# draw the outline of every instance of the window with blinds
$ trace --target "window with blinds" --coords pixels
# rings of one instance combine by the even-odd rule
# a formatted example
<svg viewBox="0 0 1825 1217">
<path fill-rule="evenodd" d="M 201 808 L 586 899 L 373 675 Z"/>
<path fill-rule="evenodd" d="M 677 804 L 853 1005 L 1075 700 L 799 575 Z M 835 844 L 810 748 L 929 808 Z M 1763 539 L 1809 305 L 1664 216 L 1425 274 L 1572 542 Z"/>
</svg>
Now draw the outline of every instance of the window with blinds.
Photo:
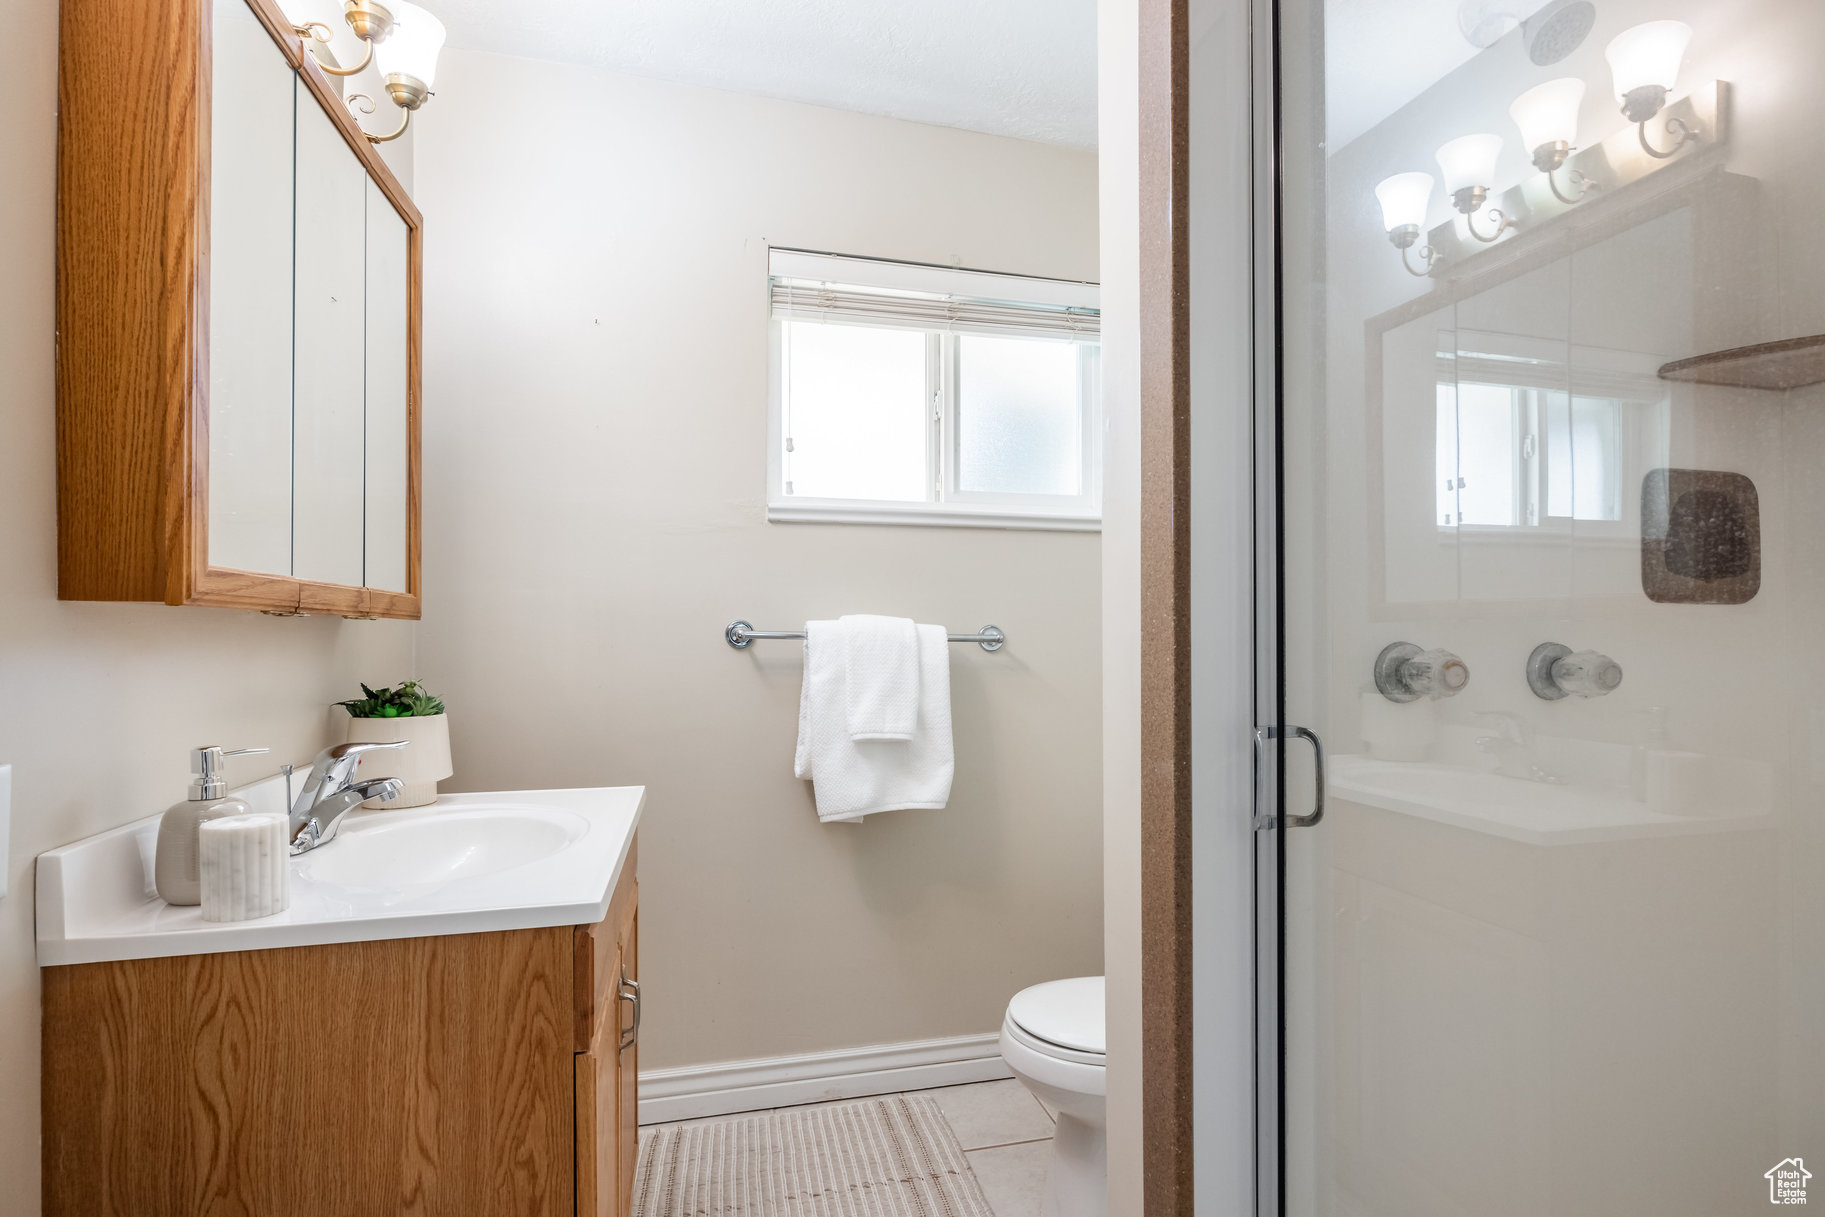
<svg viewBox="0 0 1825 1217">
<path fill-rule="evenodd" d="M 769 251 L 771 322 L 770 520 L 1091 529 L 1100 527 L 1100 352 L 1097 285 L 776 249 Z"/>
</svg>

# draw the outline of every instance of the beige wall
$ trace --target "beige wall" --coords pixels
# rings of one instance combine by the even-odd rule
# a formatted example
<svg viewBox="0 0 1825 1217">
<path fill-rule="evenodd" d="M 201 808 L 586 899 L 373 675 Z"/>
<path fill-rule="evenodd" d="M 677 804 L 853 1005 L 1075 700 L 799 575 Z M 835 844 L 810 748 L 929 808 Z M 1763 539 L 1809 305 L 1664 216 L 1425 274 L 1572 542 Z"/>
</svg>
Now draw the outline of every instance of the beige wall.
<svg viewBox="0 0 1825 1217">
<path fill-rule="evenodd" d="M 272 773 L 282 759 L 305 760 L 326 741 L 330 721 L 323 707 L 362 680 L 393 680 L 410 673 L 413 625 L 273 618 L 251 613 L 165 606 L 62 603 L 56 600 L 53 359 L 56 7 L 8 0 L 0 10 L 17 43 L 8 71 L 0 75 L 0 165 L 0 370 L 0 689 L 0 763 L 14 766 L 7 896 L 0 900 L 0 1182 L 6 1211 L 26 1217 L 39 1211 L 39 978 L 34 956 L 32 861 L 36 853 L 160 810 L 186 793 L 188 748 L 201 743 L 272 747 L 274 755 L 235 763 L 234 781 Z"/>
<path fill-rule="evenodd" d="M 650 789 L 640 847 L 643 982 L 648 1004 L 642 1066 L 659 1068 L 997 1030 L 1008 997 L 1025 984 L 1101 970 L 1099 539 L 1093 534 L 770 524 L 765 520 L 767 243 L 1073 278 L 1097 276 L 1096 157 L 1079 151 L 491 55 L 451 52 L 440 67 L 438 100 L 418 126 L 416 177 L 427 220 L 425 678 L 449 698 L 461 789 L 640 783 Z M 776 628 L 849 612 L 899 613 L 965 630 L 994 621 L 1013 638 L 999 655 L 960 645 L 952 653 L 958 770 L 950 808 L 877 816 L 860 827 L 820 826 L 791 766 L 800 675 L 799 647 L 775 642 L 736 654 L 720 638 L 732 618 Z"/>
</svg>

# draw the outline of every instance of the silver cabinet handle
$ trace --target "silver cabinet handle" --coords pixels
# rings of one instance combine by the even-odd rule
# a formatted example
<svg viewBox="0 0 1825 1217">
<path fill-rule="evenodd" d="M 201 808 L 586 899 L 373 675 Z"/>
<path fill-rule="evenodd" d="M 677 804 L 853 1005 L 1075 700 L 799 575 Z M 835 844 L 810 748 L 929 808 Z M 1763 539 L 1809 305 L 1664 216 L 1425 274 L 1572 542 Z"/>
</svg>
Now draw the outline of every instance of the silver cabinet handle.
<svg viewBox="0 0 1825 1217">
<path fill-rule="evenodd" d="M 639 983 L 625 976 L 625 965 L 623 963 L 618 987 L 617 998 L 630 1002 L 632 1009 L 632 1022 L 630 1027 L 622 1032 L 617 1051 L 624 1051 L 638 1043 L 641 1018 L 641 996 Z"/>
<path fill-rule="evenodd" d="M 1260 742 L 1265 739 L 1299 738 L 1308 742 L 1312 747 L 1314 754 L 1315 792 L 1312 810 L 1304 815 L 1288 815 L 1286 819 L 1289 827 L 1311 827 L 1321 823 L 1326 809 L 1326 780 L 1324 748 L 1320 737 L 1309 728 L 1289 725 L 1284 730 L 1284 735 L 1273 726 L 1256 728 L 1256 751 L 1259 764 Z M 1256 828 L 1272 827 L 1271 819 L 1257 817 Z"/>
</svg>

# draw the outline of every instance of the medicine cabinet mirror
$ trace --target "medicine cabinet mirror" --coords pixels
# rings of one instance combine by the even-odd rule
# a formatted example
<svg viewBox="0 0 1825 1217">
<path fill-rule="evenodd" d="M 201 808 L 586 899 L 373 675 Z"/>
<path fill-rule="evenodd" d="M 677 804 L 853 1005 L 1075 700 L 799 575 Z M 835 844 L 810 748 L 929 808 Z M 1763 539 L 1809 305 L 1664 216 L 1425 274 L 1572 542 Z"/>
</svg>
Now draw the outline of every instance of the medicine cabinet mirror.
<svg viewBox="0 0 1825 1217">
<path fill-rule="evenodd" d="M 418 617 L 420 215 L 273 0 L 189 0 L 123 7 L 100 0 L 64 0 L 60 54 L 58 351 L 60 594 L 65 599 L 146 600 L 299 613 Z"/>
</svg>

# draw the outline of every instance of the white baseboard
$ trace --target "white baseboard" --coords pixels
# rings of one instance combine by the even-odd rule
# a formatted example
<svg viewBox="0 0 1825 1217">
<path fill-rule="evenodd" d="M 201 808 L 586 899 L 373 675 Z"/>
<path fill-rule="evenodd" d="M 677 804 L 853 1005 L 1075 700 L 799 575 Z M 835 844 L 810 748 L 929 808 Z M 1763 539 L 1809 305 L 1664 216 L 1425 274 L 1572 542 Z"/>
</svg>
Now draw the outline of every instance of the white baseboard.
<svg viewBox="0 0 1825 1217">
<path fill-rule="evenodd" d="M 639 1076 L 639 1122 L 643 1125 L 819 1102 L 1013 1077 L 1000 1055 L 997 1034 L 990 1034 L 844 1049 L 834 1051 L 641 1072 Z"/>
</svg>

